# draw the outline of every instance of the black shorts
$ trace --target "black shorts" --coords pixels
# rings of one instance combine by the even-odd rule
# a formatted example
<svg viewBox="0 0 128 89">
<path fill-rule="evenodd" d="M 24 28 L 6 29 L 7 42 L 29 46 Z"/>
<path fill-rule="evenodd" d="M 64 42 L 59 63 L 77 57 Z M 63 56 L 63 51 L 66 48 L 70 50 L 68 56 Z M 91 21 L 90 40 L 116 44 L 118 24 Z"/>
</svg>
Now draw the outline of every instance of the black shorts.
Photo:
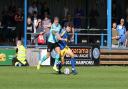
<svg viewBox="0 0 128 89">
<path fill-rule="evenodd" d="M 47 45 L 47 52 L 53 52 L 51 51 L 57 47 L 59 47 L 58 43 L 54 43 L 48 42 Z"/>
</svg>

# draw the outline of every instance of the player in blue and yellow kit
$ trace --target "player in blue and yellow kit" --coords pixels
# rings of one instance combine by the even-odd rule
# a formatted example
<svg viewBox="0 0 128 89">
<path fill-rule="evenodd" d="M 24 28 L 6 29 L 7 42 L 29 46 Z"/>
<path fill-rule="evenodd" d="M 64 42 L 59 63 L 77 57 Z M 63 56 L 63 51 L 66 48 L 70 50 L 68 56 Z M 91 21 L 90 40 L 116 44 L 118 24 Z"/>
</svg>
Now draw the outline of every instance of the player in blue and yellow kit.
<svg viewBox="0 0 128 89">
<path fill-rule="evenodd" d="M 64 58 L 66 54 L 70 56 L 71 58 L 72 72 L 74 75 L 77 74 L 76 68 L 75 67 L 76 59 L 74 58 L 74 54 L 71 49 L 67 46 L 67 43 L 69 37 L 70 37 L 68 33 L 71 32 L 72 32 L 72 24 L 70 23 L 66 23 L 63 29 L 61 30 L 60 35 L 62 39 L 67 39 L 67 40 L 60 40 L 58 43 L 61 50 L 60 54 L 61 58 L 61 63 L 64 64 Z M 59 73 L 61 73 L 61 64 L 59 64 Z"/>
</svg>

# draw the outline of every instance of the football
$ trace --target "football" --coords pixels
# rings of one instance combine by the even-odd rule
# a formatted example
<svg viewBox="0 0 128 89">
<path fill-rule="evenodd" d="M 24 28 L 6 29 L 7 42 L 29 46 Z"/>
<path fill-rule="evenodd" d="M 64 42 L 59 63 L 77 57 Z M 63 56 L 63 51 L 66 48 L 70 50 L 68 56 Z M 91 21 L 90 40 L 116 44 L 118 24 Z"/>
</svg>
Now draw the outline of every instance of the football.
<svg viewBox="0 0 128 89">
<path fill-rule="evenodd" d="M 69 75 L 70 73 L 70 72 L 69 68 L 65 68 L 64 70 L 64 74 Z"/>
<path fill-rule="evenodd" d="M 17 62 L 15 63 L 15 67 L 21 67 L 21 63 Z"/>
</svg>

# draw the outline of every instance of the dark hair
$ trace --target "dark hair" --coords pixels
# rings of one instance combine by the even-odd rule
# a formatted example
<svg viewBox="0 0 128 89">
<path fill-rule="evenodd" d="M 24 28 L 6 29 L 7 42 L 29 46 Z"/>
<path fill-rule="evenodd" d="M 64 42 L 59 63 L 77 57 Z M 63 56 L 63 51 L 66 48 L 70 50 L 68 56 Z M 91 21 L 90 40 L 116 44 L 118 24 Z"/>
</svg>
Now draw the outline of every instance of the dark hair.
<svg viewBox="0 0 128 89">
<path fill-rule="evenodd" d="M 37 14 L 36 10 L 35 12 L 34 10 L 33 14 Z"/>
<path fill-rule="evenodd" d="M 68 22 L 64 24 L 65 29 L 67 26 L 70 27 L 71 27 L 71 33 L 73 33 L 73 30 L 74 26 L 72 22 Z"/>
<path fill-rule="evenodd" d="M 72 28 L 74 27 L 73 23 L 69 22 L 68 22 L 64 24 L 64 27 L 67 27 L 68 26 Z"/>
</svg>

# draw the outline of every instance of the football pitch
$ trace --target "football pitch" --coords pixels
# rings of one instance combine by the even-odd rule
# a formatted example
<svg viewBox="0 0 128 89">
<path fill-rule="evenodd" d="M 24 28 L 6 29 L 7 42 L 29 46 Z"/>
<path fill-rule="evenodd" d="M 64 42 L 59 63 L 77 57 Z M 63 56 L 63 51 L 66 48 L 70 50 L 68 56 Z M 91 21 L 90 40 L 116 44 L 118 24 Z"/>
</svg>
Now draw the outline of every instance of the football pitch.
<svg viewBox="0 0 128 89">
<path fill-rule="evenodd" d="M 37 71 L 35 67 L 19 67 L 4 66 L 0 66 L 0 89 L 128 89 L 128 67 L 122 66 L 106 66 L 88 67 L 77 67 L 78 73 L 78 75 L 71 75 L 73 74 L 67 75 L 62 74 L 60 75 L 56 74 L 52 69 L 52 67 L 41 67 L 41 69 Z"/>
</svg>

